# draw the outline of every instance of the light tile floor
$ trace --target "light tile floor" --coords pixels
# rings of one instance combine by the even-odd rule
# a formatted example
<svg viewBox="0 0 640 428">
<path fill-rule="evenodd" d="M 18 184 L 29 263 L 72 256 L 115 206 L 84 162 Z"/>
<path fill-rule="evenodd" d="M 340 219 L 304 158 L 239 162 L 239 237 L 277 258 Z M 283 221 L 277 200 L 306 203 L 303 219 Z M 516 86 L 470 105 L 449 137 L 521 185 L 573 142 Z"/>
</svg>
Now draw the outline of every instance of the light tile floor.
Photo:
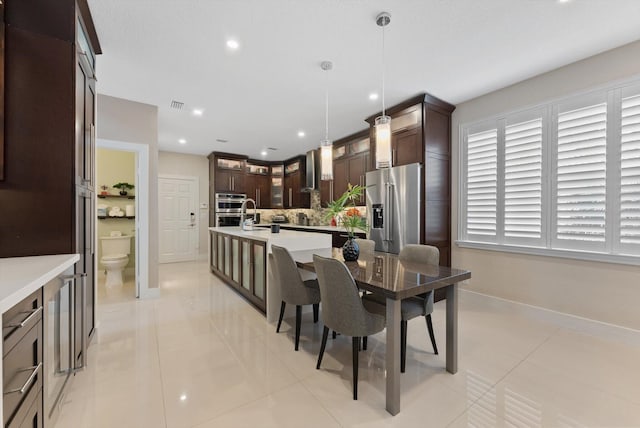
<svg viewBox="0 0 640 428">
<path fill-rule="evenodd" d="M 160 266 L 161 297 L 154 300 L 134 300 L 131 283 L 121 290 L 99 290 L 99 330 L 89 350 L 89 368 L 76 376 L 65 398 L 57 427 L 207 428 L 216 427 L 451 427 L 538 426 L 640 426 L 640 341 L 629 341 L 580 332 L 541 318 L 489 303 L 468 293 L 461 292 L 459 372 L 454 376 L 444 371 L 444 302 L 437 303 L 433 317 L 437 341 L 442 352 L 438 357 L 433 354 L 424 323 L 419 319 L 409 322 L 407 371 L 402 377 L 402 412 L 394 418 L 384 410 L 384 333 L 369 338 L 369 349 L 360 356 L 359 401 L 351 399 L 351 339 L 342 337 L 329 341 L 321 370 L 314 369 L 321 335 L 321 324 L 313 325 L 309 312 L 303 321 L 300 351 L 294 353 L 291 320 L 284 323 L 280 335 L 250 304 L 208 272 L 206 263 L 180 263 Z"/>
</svg>

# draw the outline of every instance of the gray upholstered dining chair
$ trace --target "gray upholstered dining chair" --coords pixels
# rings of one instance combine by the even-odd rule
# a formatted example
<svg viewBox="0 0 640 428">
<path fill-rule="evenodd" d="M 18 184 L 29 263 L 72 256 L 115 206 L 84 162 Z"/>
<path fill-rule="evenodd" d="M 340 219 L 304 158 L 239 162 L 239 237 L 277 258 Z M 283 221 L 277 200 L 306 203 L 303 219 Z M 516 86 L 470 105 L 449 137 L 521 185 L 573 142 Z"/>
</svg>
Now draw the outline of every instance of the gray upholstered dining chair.
<svg viewBox="0 0 640 428">
<path fill-rule="evenodd" d="M 368 239 L 357 238 L 354 240 L 358 245 L 360 250 L 360 254 L 372 254 L 375 250 L 375 241 Z"/>
<path fill-rule="evenodd" d="M 351 274 L 345 265 L 341 261 L 314 255 L 313 258 L 321 294 L 323 307 L 322 316 L 324 325 L 322 341 L 316 368 L 320 368 L 330 328 L 344 335 L 352 336 L 353 384 L 353 399 L 357 401 L 358 365 L 358 358 L 361 338 L 366 341 L 367 336 L 380 332 L 385 328 L 386 322 L 384 308 L 377 304 L 364 301 L 360 297 L 358 288 Z"/>
<path fill-rule="evenodd" d="M 303 305 L 313 305 L 313 311 L 314 323 L 318 321 L 318 317 L 319 305 L 321 297 L 317 279 L 303 281 L 301 277 L 296 264 L 289 252 L 286 248 L 273 245 L 271 247 L 274 264 L 273 262 L 275 280 L 279 284 L 281 293 L 281 307 L 276 332 L 279 332 L 285 311 L 286 303 L 296 305 L 295 343 L 295 350 L 298 351 L 299 344 L 302 310 Z"/>
<path fill-rule="evenodd" d="M 421 316 L 425 317 L 427 328 L 433 348 L 434 354 L 438 354 L 431 316 L 433 311 L 434 301 L 433 291 L 431 291 L 420 295 L 402 300 L 401 305 L 401 372 L 404 373 L 406 365 L 406 349 L 407 327 L 408 320 Z M 425 263 L 438 266 L 440 257 L 438 248 L 433 246 L 414 244 L 407 244 L 401 251 L 398 258 L 402 261 L 421 263 Z M 382 305 L 385 304 L 385 298 L 375 294 L 368 294 L 363 299 L 376 302 Z"/>
</svg>

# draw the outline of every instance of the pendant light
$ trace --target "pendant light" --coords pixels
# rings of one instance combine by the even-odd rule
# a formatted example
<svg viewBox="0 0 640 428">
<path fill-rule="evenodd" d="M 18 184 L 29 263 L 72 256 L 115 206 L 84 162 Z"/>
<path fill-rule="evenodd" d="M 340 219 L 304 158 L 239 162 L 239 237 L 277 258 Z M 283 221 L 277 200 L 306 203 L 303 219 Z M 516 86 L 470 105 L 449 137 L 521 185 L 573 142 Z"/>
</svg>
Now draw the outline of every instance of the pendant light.
<svg viewBox="0 0 640 428">
<path fill-rule="evenodd" d="M 330 61 L 324 61 L 321 63 L 321 67 L 326 73 L 325 113 L 325 139 L 321 141 L 321 180 L 333 180 L 333 167 L 332 163 L 333 157 L 333 147 L 332 142 L 329 138 L 329 88 L 328 73 L 333 67 L 333 63 Z"/>
<path fill-rule="evenodd" d="M 391 15 L 386 12 L 381 12 L 376 18 L 376 24 L 382 28 L 382 115 L 375 119 L 376 160 L 376 169 L 392 167 L 391 131 L 390 127 L 391 123 L 391 118 L 385 114 L 385 36 L 385 27 L 390 23 Z"/>
</svg>

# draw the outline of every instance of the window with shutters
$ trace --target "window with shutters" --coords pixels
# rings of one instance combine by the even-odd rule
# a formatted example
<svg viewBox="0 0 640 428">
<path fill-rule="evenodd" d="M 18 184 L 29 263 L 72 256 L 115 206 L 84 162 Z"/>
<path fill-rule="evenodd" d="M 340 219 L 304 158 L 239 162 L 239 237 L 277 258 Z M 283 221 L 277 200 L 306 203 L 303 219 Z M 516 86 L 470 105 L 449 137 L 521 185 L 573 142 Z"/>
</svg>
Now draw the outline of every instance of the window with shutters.
<svg viewBox="0 0 640 428">
<path fill-rule="evenodd" d="M 466 229 L 469 236 L 474 236 L 479 240 L 495 240 L 496 235 L 497 213 L 497 129 L 491 128 L 486 130 L 474 131 L 468 134 L 466 180 L 466 193 L 467 197 L 466 212 Z"/>
<path fill-rule="evenodd" d="M 543 201 L 542 175 L 543 147 L 543 119 L 541 113 L 535 112 L 532 119 L 523 120 L 519 118 L 508 120 L 505 127 L 504 182 L 504 232 L 505 242 L 541 245 L 544 237 L 542 213 Z"/>
<path fill-rule="evenodd" d="M 604 250 L 606 236 L 606 196 L 607 184 L 606 180 L 607 134 L 607 101 L 593 103 L 577 101 L 577 106 L 574 102 L 568 107 L 559 107 L 553 117 L 557 117 L 555 161 L 555 187 L 553 192 L 555 201 L 554 228 L 554 246 L 563 248 Z"/>
<path fill-rule="evenodd" d="M 459 246 L 633 264 L 640 264 L 640 82 L 636 82 L 614 85 L 604 89 L 547 103 L 531 109 L 498 116 L 461 127 L 461 152 Z"/>
<path fill-rule="evenodd" d="M 621 136 L 620 155 L 620 184 L 619 211 L 619 243 L 621 248 L 639 252 L 640 244 L 640 88 L 634 88 L 623 95 L 621 102 L 621 122 L 620 132 Z"/>
</svg>

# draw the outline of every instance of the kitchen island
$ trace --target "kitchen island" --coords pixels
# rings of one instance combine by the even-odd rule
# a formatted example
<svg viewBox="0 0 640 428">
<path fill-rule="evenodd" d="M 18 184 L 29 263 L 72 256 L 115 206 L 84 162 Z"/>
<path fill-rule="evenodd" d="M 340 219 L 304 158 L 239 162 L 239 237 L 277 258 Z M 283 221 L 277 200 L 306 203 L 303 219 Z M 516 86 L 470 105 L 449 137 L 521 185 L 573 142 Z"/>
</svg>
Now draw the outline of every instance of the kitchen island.
<svg viewBox="0 0 640 428">
<path fill-rule="evenodd" d="M 273 233 L 267 228 L 255 228 L 246 232 L 237 227 L 210 227 L 209 232 L 209 262 L 211 272 L 220 278 L 265 314 L 269 322 L 275 322 L 278 318 L 281 299 L 278 287 L 274 287 L 269 260 L 272 245 L 282 246 L 291 251 L 301 251 L 326 250 L 332 248 L 332 238 L 330 234 L 309 232 L 305 231 L 283 230 L 278 233 Z M 305 271 L 304 276 L 306 280 L 308 274 Z"/>
</svg>

